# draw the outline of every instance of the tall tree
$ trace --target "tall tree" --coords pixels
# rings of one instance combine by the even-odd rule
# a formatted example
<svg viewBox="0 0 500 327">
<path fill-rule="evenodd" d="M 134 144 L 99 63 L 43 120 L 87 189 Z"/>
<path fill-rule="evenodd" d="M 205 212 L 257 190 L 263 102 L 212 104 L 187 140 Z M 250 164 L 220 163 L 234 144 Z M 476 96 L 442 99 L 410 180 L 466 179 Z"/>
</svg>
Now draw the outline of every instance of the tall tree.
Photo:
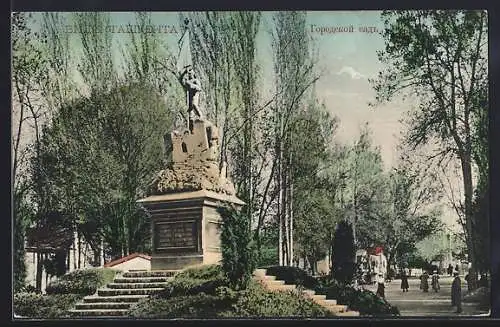
<svg viewBox="0 0 500 327">
<path fill-rule="evenodd" d="M 110 247 L 111 256 L 127 255 L 130 251 L 144 250 L 148 227 L 147 220 L 139 214 L 135 202 L 138 197 L 144 196 L 149 181 L 155 171 L 161 168 L 163 153 L 162 135 L 164 127 L 169 125 L 168 113 L 164 109 L 164 104 L 161 98 L 150 84 L 134 84 L 124 85 L 105 93 L 95 93 L 89 100 L 85 98 L 61 108 L 51 126 L 47 128 L 43 144 L 43 154 L 41 168 L 44 173 L 44 183 L 52 194 L 52 207 L 58 207 L 70 211 L 79 224 L 79 229 L 93 247 L 95 254 L 99 255 L 102 238 Z"/>
<path fill-rule="evenodd" d="M 379 58 L 388 68 L 380 74 L 374 85 L 379 102 L 390 100 L 397 92 L 411 91 L 417 96 L 418 110 L 413 112 L 409 121 L 408 143 L 416 147 L 426 144 L 431 140 L 439 141 L 443 149 L 440 153 L 440 158 L 451 155 L 456 156 L 460 161 L 464 195 L 462 208 L 465 218 L 465 231 L 469 257 L 474 275 L 478 262 L 475 238 L 480 234 L 476 232 L 473 204 L 474 183 L 472 173 L 474 164 L 473 149 L 474 119 L 482 112 L 486 111 L 487 74 L 487 15 L 485 11 L 442 10 L 420 11 L 387 11 L 382 14 L 385 26 L 383 36 L 386 42 L 385 49 L 379 53 Z"/>
<path fill-rule="evenodd" d="M 314 273 L 315 266 L 317 261 L 324 259 L 333 241 L 333 232 L 335 225 L 339 219 L 336 195 L 338 184 L 333 174 L 324 174 L 334 170 L 342 149 L 331 146 L 338 121 L 327 112 L 324 106 L 319 106 L 313 95 L 311 101 L 306 108 L 308 110 L 299 112 L 293 125 L 294 132 L 290 143 L 295 157 L 292 174 L 291 175 L 294 181 L 293 204 L 293 216 L 294 242 L 293 247 L 298 250 L 294 259 L 301 258 L 308 261 Z"/>
<path fill-rule="evenodd" d="M 240 160 L 233 162 L 239 167 L 235 168 L 241 172 L 241 176 L 238 176 L 236 183 L 239 187 L 239 195 L 247 204 L 246 208 L 247 220 L 252 221 L 254 210 L 254 190 L 255 186 L 254 179 L 255 171 L 254 160 L 255 152 L 254 147 L 255 131 L 254 122 L 256 119 L 255 112 L 258 101 L 258 88 L 257 90 L 258 67 L 256 63 L 256 37 L 260 26 L 261 12 L 240 12 L 234 16 L 231 22 L 231 27 L 235 32 L 236 41 L 234 49 L 235 53 L 233 64 L 235 68 L 235 78 L 239 85 L 243 110 L 241 116 L 243 128 L 240 144 L 242 151 Z"/>
<path fill-rule="evenodd" d="M 15 288 L 18 289 L 23 285 L 25 276 L 24 251 L 25 229 L 32 219 L 37 210 L 37 194 L 33 192 L 33 180 L 31 179 L 29 163 L 32 157 L 36 157 L 41 133 L 41 123 L 46 112 L 41 91 L 46 70 L 46 61 L 40 49 L 38 33 L 32 31 L 28 25 L 34 21 L 31 14 L 17 12 L 12 14 L 11 34 L 12 46 L 12 124 L 13 128 L 12 139 L 12 157 L 13 203 L 14 248 L 14 270 Z"/>
<path fill-rule="evenodd" d="M 293 242 L 291 233 L 293 226 L 291 221 L 293 210 L 291 189 L 293 189 L 292 170 L 294 159 L 291 143 L 292 136 L 295 131 L 292 126 L 296 115 L 304 103 L 306 93 L 319 77 L 315 75 L 314 68 L 315 63 L 311 54 L 310 42 L 306 29 L 306 12 L 279 12 L 273 15 L 274 28 L 272 32 L 273 39 L 272 44 L 274 52 L 274 67 L 276 79 L 276 92 L 278 96 L 274 106 L 275 112 L 274 118 L 275 126 L 275 160 L 277 164 L 275 175 L 278 192 L 277 216 L 279 224 L 279 249 L 281 265 L 291 265 L 293 258 Z"/>
<path fill-rule="evenodd" d="M 338 223 L 335 231 L 334 252 L 332 267 L 332 275 L 334 279 L 343 284 L 350 284 L 352 283 L 355 271 L 355 255 L 356 251 L 352 226 L 347 221 L 343 220 Z"/>
<path fill-rule="evenodd" d="M 346 187 L 342 189 L 341 205 L 345 215 L 351 220 L 356 245 L 365 248 L 371 245 L 366 243 L 367 239 L 358 237 L 358 225 L 363 225 L 364 222 L 372 220 L 384 205 L 385 200 L 384 187 L 385 180 L 383 172 L 383 162 L 381 156 L 380 149 L 374 146 L 371 135 L 371 131 L 368 124 L 362 127 L 359 137 L 350 148 L 347 156 L 343 173 Z"/>
<path fill-rule="evenodd" d="M 86 13 L 76 13 L 72 15 L 76 26 L 82 47 L 82 59 L 77 67 L 84 81 L 90 92 L 109 91 L 116 81 L 116 65 L 113 60 L 113 56 L 112 52 L 113 46 L 113 32 L 107 28 L 111 23 L 110 13 L 96 12 L 88 12 Z"/>
<path fill-rule="evenodd" d="M 73 66 L 74 53 L 71 49 L 71 41 L 70 37 L 71 33 L 66 33 L 65 28 L 71 23 L 69 14 L 65 13 L 50 12 L 48 13 L 42 13 L 42 26 L 41 33 L 44 44 L 42 48 L 48 64 L 48 70 L 45 79 L 45 85 L 43 91 L 44 96 L 48 103 L 49 110 L 53 110 L 59 107 L 65 102 L 67 102 L 76 95 L 76 86 L 73 80 L 74 71 Z"/>
</svg>

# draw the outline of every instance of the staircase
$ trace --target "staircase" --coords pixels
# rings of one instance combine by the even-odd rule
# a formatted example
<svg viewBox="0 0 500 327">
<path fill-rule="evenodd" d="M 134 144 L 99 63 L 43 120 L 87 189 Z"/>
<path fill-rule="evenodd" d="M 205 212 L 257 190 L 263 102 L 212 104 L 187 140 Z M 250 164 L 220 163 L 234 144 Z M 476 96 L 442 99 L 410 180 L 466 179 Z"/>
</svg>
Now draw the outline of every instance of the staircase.
<svg viewBox="0 0 500 327">
<path fill-rule="evenodd" d="M 326 299 L 326 295 L 315 294 L 315 291 L 306 289 L 300 291 L 295 285 L 291 285 L 285 284 L 285 281 L 281 280 L 276 280 L 276 276 L 267 275 L 265 269 L 256 269 L 254 272 L 254 278 L 258 281 L 267 289 L 271 291 L 289 291 L 300 292 L 303 296 L 312 300 L 318 304 L 324 307 L 335 315 L 342 317 L 354 317 L 359 316 L 359 311 L 350 311 L 346 305 L 339 305 L 336 300 L 332 299 Z"/>
<path fill-rule="evenodd" d="M 166 270 L 162 271 L 129 271 L 115 277 L 113 282 L 98 290 L 96 294 L 84 297 L 82 301 L 76 304 L 75 309 L 69 310 L 69 314 L 73 317 L 97 317 L 101 318 L 114 317 L 125 317 L 131 306 L 140 300 L 158 292 L 162 290 L 167 286 L 167 282 L 179 271 Z"/>
</svg>

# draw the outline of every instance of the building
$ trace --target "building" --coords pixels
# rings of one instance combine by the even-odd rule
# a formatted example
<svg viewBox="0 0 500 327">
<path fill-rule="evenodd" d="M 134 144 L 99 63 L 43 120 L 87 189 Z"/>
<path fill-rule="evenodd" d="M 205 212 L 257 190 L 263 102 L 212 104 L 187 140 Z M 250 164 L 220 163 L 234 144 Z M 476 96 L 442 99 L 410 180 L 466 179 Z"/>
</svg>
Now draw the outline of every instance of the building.
<svg viewBox="0 0 500 327">
<path fill-rule="evenodd" d="M 26 284 L 36 288 L 40 292 L 44 293 L 47 286 L 55 277 L 55 270 L 61 274 L 67 273 L 77 269 L 92 267 L 93 253 L 88 243 L 79 238 L 75 228 L 48 225 L 30 228 L 26 231 L 25 253 L 26 275 Z"/>
</svg>

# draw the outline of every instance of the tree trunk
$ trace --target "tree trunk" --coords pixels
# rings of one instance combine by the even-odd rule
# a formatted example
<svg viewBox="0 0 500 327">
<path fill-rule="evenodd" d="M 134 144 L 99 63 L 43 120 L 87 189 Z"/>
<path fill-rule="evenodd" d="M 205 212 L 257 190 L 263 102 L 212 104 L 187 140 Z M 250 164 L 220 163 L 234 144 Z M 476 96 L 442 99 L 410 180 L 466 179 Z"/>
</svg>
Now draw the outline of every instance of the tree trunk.
<svg viewBox="0 0 500 327">
<path fill-rule="evenodd" d="M 81 269 L 81 255 L 82 257 L 81 235 L 79 231 L 78 232 L 77 236 L 78 252 L 78 257 L 77 268 L 80 269 Z"/>
<path fill-rule="evenodd" d="M 289 201 L 288 196 L 288 177 L 287 175 L 288 167 L 283 168 L 283 188 L 282 186 L 283 196 L 282 211 L 284 222 L 284 261 L 283 265 L 289 266 L 289 227 L 288 204 Z"/>
<path fill-rule="evenodd" d="M 41 286 L 42 280 L 42 270 L 43 268 L 42 263 L 41 254 L 37 252 L 36 257 L 36 283 L 35 281 L 36 289 L 37 291 L 41 292 L 42 284 Z"/>
<path fill-rule="evenodd" d="M 474 232 L 473 219 L 474 219 L 472 203 L 473 191 L 471 160 L 470 154 L 464 153 L 461 157 L 461 161 L 463 177 L 464 193 L 465 198 L 464 201 L 465 213 L 466 227 L 467 239 L 466 237 L 468 252 L 468 258 L 471 263 L 471 272 L 469 278 L 472 282 L 471 286 L 473 290 L 476 289 L 477 271 L 476 255 L 474 237 Z"/>
<path fill-rule="evenodd" d="M 278 175 L 277 173 L 278 181 L 278 225 L 279 231 L 278 229 L 279 238 L 278 242 L 279 262 L 279 266 L 283 266 L 283 227 L 282 204 L 283 200 L 282 185 L 283 185 L 282 180 L 282 169 L 283 171 L 282 162 L 282 156 L 281 137 L 278 137 L 277 144 L 279 165 L 278 166 Z M 281 127 L 280 130 L 281 133 Z"/>
<path fill-rule="evenodd" d="M 289 198 L 289 207 L 290 227 L 290 234 L 289 239 L 290 247 L 290 266 L 293 266 L 294 255 L 293 252 L 293 244 L 294 246 L 293 239 L 293 184 L 290 177 Z"/>
</svg>

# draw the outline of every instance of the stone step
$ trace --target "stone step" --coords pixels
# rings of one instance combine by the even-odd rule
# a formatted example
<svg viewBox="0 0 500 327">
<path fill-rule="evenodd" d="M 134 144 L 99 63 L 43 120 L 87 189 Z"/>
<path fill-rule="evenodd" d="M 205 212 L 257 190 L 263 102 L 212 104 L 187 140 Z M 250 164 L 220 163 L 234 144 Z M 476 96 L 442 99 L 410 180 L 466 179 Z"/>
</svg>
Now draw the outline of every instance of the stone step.
<svg viewBox="0 0 500 327">
<path fill-rule="evenodd" d="M 150 283 L 163 282 L 167 282 L 172 279 L 170 278 L 172 277 L 119 277 L 114 279 L 114 283 Z"/>
<path fill-rule="evenodd" d="M 70 315 L 74 317 L 81 316 L 97 316 L 104 317 L 102 316 L 110 317 L 123 316 L 127 315 L 128 310 L 126 309 L 108 309 L 110 310 L 102 309 L 97 309 L 79 310 L 73 309 L 68 311 Z"/>
<path fill-rule="evenodd" d="M 284 285 L 285 283 L 285 281 L 281 280 L 262 280 L 266 285 L 271 286 L 280 285 Z"/>
<path fill-rule="evenodd" d="M 266 269 L 255 269 L 253 274 L 255 275 L 253 276 L 265 276 L 267 271 Z"/>
<path fill-rule="evenodd" d="M 288 285 L 285 284 L 281 285 L 274 285 L 270 286 L 270 289 L 280 291 L 294 291 L 296 290 L 296 286 L 294 285 Z"/>
<path fill-rule="evenodd" d="M 309 298 L 313 296 L 314 295 L 316 295 L 316 292 L 312 290 L 305 289 L 301 291 L 301 294 L 306 297 Z"/>
<path fill-rule="evenodd" d="M 319 301 L 326 300 L 326 295 L 318 294 L 314 294 L 309 297 L 316 301 Z"/>
<path fill-rule="evenodd" d="M 333 299 L 326 299 L 321 301 L 323 302 L 321 303 L 324 303 L 326 305 L 337 305 L 337 300 Z"/>
<path fill-rule="evenodd" d="M 129 309 L 133 303 L 131 302 L 93 302 L 89 303 L 77 303 L 75 307 L 75 309 L 80 310 L 101 309 L 107 309 L 105 310 L 114 309 Z"/>
<path fill-rule="evenodd" d="M 83 298 L 83 302 L 86 303 L 94 303 L 111 302 L 118 303 L 116 302 L 133 303 L 137 302 L 140 300 L 149 296 L 147 295 L 127 295 L 105 296 L 97 296 L 93 295 L 91 296 L 87 296 Z"/>
<path fill-rule="evenodd" d="M 254 277 L 258 280 L 276 280 L 276 276 L 264 275 L 258 275 L 260 276 L 256 276 Z"/>
<path fill-rule="evenodd" d="M 306 290 L 302 290 L 302 294 L 307 297 L 311 297 L 315 295 L 315 291 L 313 290 L 304 289 Z"/>
<path fill-rule="evenodd" d="M 152 288 L 164 288 L 168 286 L 168 282 L 160 282 L 158 283 L 110 283 L 106 286 L 111 289 L 133 289 Z"/>
<path fill-rule="evenodd" d="M 361 314 L 357 311 L 345 311 L 347 312 L 342 312 L 336 313 L 336 316 L 351 317 L 359 317 L 360 315 Z"/>
<path fill-rule="evenodd" d="M 331 311 L 337 313 L 345 312 L 349 310 L 348 309 L 346 305 L 325 305 L 326 308 Z"/>
<path fill-rule="evenodd" d="M 98 296 L 107 296 L 128 295 L 151 295 L 163 290 L 165 288 L 148 288 L 126 289 L 120 289 L 104 288 L 98 290 Z"/>
<path fill-rule="evenodd" d="M 128 271 L 124 273 L 123 273 L 121 277 L 130 277 L 134 278 L 143 277 L 172 277 L 177 273 L 181 271 L 179 270 L 155 270 L 151 271 Z"/>
</svg>

